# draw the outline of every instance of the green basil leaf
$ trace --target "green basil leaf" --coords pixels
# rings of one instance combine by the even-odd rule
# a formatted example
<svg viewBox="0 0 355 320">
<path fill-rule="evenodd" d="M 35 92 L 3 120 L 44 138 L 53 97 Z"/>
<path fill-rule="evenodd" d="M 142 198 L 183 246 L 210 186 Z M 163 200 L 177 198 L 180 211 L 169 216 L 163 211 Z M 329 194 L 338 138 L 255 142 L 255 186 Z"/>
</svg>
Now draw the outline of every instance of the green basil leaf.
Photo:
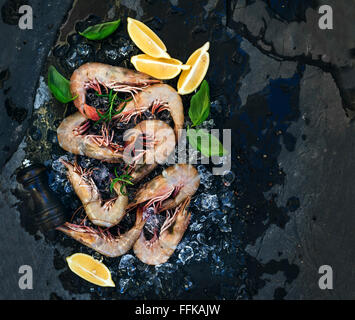
<svg viewBox="0 0 355 320">
<path fill-rule="evenodd" d="M 58 72 L 54 66 L 50 66 L 48 70 L 48 86 L 50 90 L 56 99 L 63 103 L 67 103 L 75 99 L 76 97 L 73 98 L 71 93 L 70 90 L 70 82 Z"/>
<path fill-rule="evenodd" d="M 189 111 L 189 116 L 193 124 L 193 126 L 196 126 L 200 124 L 204 121 L 206 120 L 209 115 L 210 111 L 210 106 L 209 87 L 208 83 L 205 79 L 201 85 L 199 90 L 198 91 L 191 99 Z"/>
<path fill-rule="evenodd" d="M 204 129 L 199 129 L 197 130 L 188 128 L 187 133 L 187 137 L 191 146 L 195 149 L 201 152 L 204 156 L 208 157 L 213 156 L 222 156 L 228 154 L 228 152 L 223 146 L 221 142 L 213 135 L 209 133 Z"/>
<path fill-rule="evenodd" d="M 79 32 L 79 34 L 85 37 L 90 40 L 101 40 L 107 37 L 113 33 L 117 29 L 120 24 L 120 19 L 118 19 L 118 20 L 95 25 L 89 27 L 82 32 L 83 33 Z"/>
</svg>

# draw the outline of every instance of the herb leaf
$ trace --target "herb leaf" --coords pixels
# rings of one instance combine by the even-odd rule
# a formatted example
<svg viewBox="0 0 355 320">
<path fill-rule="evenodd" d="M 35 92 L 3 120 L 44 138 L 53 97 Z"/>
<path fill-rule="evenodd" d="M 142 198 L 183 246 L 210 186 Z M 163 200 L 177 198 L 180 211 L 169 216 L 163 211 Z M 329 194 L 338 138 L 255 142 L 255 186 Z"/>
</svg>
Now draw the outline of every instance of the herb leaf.
<svg viewBox="0 0 355 320">
<path fill-rule="evenodd" d="M 115 184 L 118 182 L 122 182 L 121 186 L 120 191 L 122 195 L 127 196 L 127 192 L 126 194 L 123 190 L 126 186 L 127 184 L 131 185 L 135 185 L 134 184 L 131 180 L 133 179 L 133 177 L 127 174 L 122 174 L 120 177 L 117 172 L 117 168 L 114 168 L 114 170 L 116 178 L 112 179 L 112 181 L 110 185 L 110 190 L 112 193 Z"/>
<path fill-rule="evenodd" d="M 112 93 L 113 93 L 112 88 L 109 93 L 110 94 L 104 95 L 100 95 L 96 92 L 97 96 L 105 96 L 109 97 L 109 100 L 110 106 L 106 112 L 102 114 L 99 110 L 95 110 L 100 118 L 95 124 L 102 122 L 100 121 L 106 122 L 110 122 L 114 116 L 120 113 L 124 110 L 126 106 L 128 101 L 132 100 L 133 99 L 127 100 L 120 99 L 117 95 L 117 91 L 113 96 Z M 114 109 L 122 102 L 124 103 L 123 107 L 119 110 Z M 115 101 L 117 97 L 118 103 L 115 107 Z"/>
<path fill-rule="evenodd" d="M 198 91 L 191 99 L 189 111 L 189 116 L 194 126 L 200 125 L 203 121 L 205 121 L 208 116 L 210 112 L 210 106 L 209 87 L 208 83 L 205 79 L 201 85 L 199 90 Z"/>
<path fill-rule="evenodd" d="M 117 29 L 120 24 L 120 19 L 118 19 L 118 20 L 95 25 L 89 27 L 82 32 L 83 33 L 79 32 L 79 34 L 85 37 L 90 40 L 101 40 L 107 37 L 111 34 Z"/>
<path fill-rule="evenodd" d="M 222 156 L 228 154 L 228 152 L 223 146 L 219 139 L 213 135 L 209 133 L 204 129 L 192 129 L 188 128 L 187 133 L 187 137 L 191 146 L 195 149 L 201 152 L 204 156 L 208 157 L 213 156 Z"/>
<path fill-rule="evenodd" d="M 54 66 L 50 66 L 48 70 L 48 86 L 50 90 L 56 99 L 63 103 L 67 103 L 75 99 L 77 97 L 72 97 L 72 95 L 70 91 L 70 82 L 58 72 Z"/>
</svg>

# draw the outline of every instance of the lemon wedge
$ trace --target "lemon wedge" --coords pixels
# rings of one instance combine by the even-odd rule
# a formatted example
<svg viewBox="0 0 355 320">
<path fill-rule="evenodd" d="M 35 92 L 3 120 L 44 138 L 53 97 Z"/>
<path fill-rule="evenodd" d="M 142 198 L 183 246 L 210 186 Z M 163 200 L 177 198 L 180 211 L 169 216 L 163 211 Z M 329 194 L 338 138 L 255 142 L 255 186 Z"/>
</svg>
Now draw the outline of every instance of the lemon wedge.
<svg viewBox="0 0 355 320">
<path fill-rule="evenodd" d="M 186 63 L 186 65 L 190 66 L 190 69 L 183 71 L 180 76 L 178 82 L 177 88 L 180 95 L 185 95 L 190 93 L 194 91 L 200 84 L 204 78 L 207 72 L 210 63 L 210 59 L 208 51 L 210 45 L 209 41 L 202 46 L 202 47 L 198 49 L 191 55 Z"/>
<path fill-rule="evenodd" d="M 127 27 L 128 33 L 130 37 L 137 47 L 145 53 L 152 57 L 159 58 L 164 58 L 169 59 L 170 57 L 168 53 L 165 45 L 159 37 L 147 26 L 143 23 L 137 20 L 131 18 L 127 18 L 128 23 Z"/>
<path fill-rule="evenodd" d="M 66 258 L 66 260 L 71 271 L 72 271 L 80 277 L 93 284 L 104 287 L 115 287 L 115 283 L 112 280 L 110 270 L 101 262 L 95 259 L 91 256 L 86 254 L 80 253 L 76 253 Z"/>
<path fill-rule="evenodd" d="M 136 70 L 147 74 L 158 79 L 165 80 L 174 78 L 183 70 L 189 70 L 191 66 L 183 65 L 181 61 L 172 58 L 168 59 L 162 58 L 154 58 L 148 55 L 144 54 L 140 54 L 132 57 L 131 62 L 134 66 Z"/>
</svg>

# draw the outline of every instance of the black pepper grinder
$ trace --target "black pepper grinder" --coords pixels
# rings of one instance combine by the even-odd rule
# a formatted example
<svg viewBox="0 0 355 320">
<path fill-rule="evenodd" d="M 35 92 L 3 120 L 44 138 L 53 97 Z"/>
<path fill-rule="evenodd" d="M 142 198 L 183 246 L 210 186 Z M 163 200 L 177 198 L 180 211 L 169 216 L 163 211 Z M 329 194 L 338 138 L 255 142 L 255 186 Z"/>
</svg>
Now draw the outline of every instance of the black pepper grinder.
<svg viewBox="0 0 355 320">
<path fill-rule="evenodd" d="M 31 213 L 34 220 L 34 223 L 42 233 L 46 233 L 55 228 L 61 225 L 65 222 L 65 210 L 62 204 L 56 195 L 49 189 L 47 171 L 46 167 L 40 164 L 33 164 L 21 170 L 17 175 L 17 181 L 22 184 L 25 189 L 29 191 L 34 203 L 34 209 Z"/>
</svg>

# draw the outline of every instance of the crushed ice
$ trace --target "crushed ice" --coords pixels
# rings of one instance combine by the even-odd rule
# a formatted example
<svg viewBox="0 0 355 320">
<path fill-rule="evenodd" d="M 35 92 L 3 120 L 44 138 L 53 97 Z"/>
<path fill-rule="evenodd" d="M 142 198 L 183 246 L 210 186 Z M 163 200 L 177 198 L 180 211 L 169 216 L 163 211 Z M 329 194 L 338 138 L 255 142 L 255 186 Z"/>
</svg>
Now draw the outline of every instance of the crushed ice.
<svg viewBox="0 0 355 320">
<path fill-rule="evenodd" d="M 51 96 L 48 88 L 46 84 L 43 76 L 40 76 L 38 90 L 37 88 L 36 95 L 34 105 L 34 109 L 38 109 L 42 106 L 48 101 L 50 100 Z"/>
</svg>

